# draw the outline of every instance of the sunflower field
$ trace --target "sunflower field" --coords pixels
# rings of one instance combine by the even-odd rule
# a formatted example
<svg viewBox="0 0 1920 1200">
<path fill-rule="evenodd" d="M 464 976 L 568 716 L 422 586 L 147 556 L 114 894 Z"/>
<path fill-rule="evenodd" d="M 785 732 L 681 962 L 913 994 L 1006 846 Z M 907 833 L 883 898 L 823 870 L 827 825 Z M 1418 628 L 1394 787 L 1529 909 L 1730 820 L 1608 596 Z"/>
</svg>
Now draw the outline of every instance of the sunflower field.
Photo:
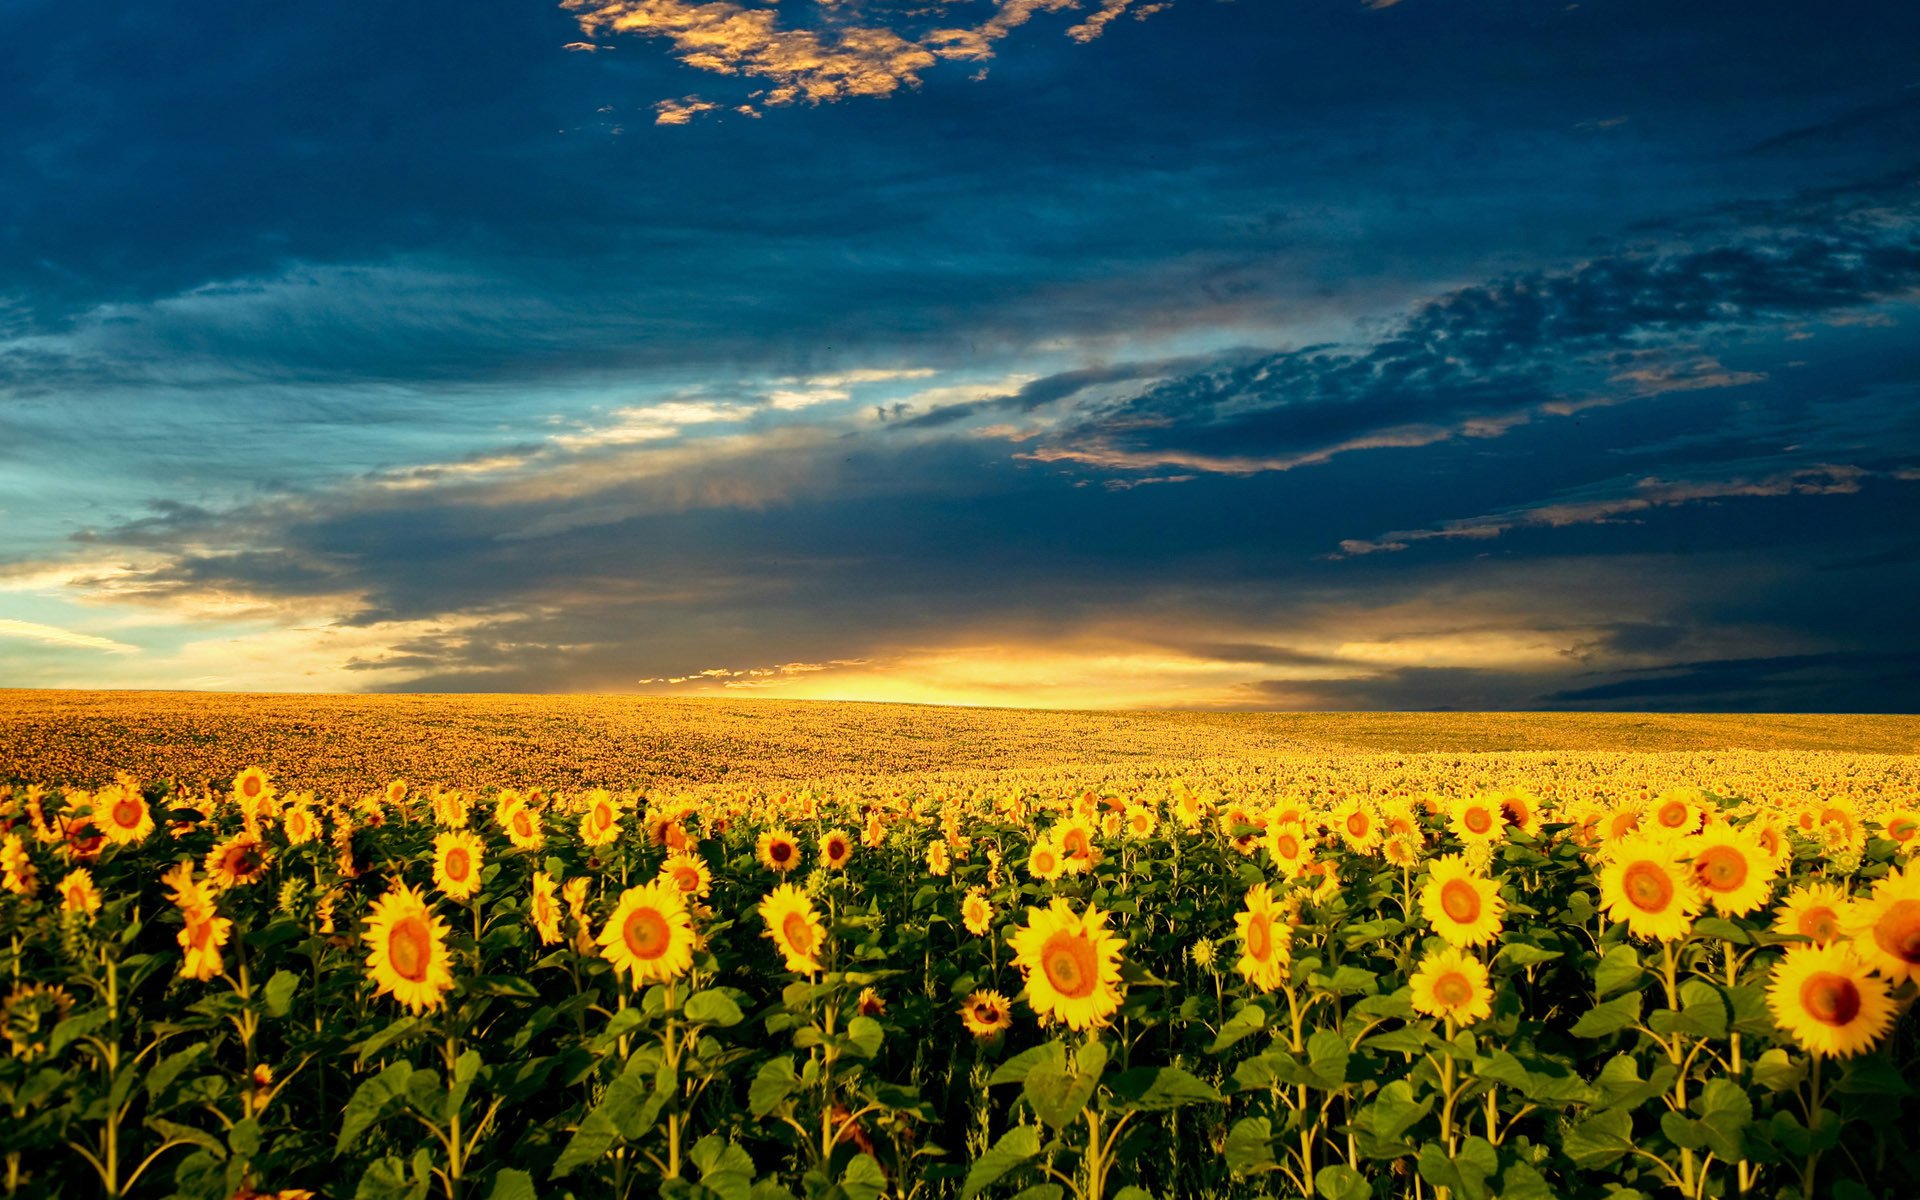
<svg viewBox="0 0 1920 1200">
<path fill-rule="evenodd" d="M 1434 780 L 1431 787 L 1351 787 L 1324 774 L 1136 773 L 1119 785 L 1076 788 L 957 782 L 908 789 L 712 787 L 698 792 L 423 788 L 397 780 L 325 795 L 288 789 L 251 767 L 213 786 L 120 777 L 82 787 L 0 786 L 0 920 L 5 926 L 0 1140 L 6 1196 L 484 1198 L 603 1197 L 1106 1200 L 1198 1196 L 1548 1200 L 1552 1198 L 1920 1196 L 1914 997 L 1920 974 L 1920 813 L 1912 793 L 1836 771 L 1829 787 L 1736 795 L 1683 786 L 1626 790 Z"/>
</svg>

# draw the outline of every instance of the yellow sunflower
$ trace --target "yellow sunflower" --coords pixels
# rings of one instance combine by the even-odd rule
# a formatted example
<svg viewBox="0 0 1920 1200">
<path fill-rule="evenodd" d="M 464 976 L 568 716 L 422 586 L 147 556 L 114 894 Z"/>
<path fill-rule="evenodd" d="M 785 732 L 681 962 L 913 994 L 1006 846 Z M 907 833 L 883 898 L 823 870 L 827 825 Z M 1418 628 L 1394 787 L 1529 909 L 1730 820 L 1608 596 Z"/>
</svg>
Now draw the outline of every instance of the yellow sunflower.
<svg viewBox="0 0 1920 1200">
<path fill-rule="evenodd" d="M 1886 979 L 1875 979 L 1847 943 L 1789 948 L 1776 966 L 1767 992 L 1776 1023 L 1811 1053 L 1845 1058 L 1872 1047 L 1885 1035 L 1893 1021 L 1895 1008 Z"/>
<path fill-rule="evenodd" d="M 951 867 L 951 860 L 948 846 L 944 840 L 936 839 L 929 841 L 924 857 L 926 867 L 929 874 L 936 877 L 948 875 Z"/>
<path fill-rule="evenodd" d="M 232 789 L 235 799 L 245 804 L 256 804 L 270 797 L 273 791 L 266 772 L 259 767 L 251 766 L 242 770 L 234 779 Z"/>
<path fill-rule="evenodd" d="M 1432 1016 L 1450 1018 L 1464 1027 L 1491 1015 L 1491 991 L 1485 966 L 1475 958 L 1465 955 L 1457 947 L 1449 946 L 1441 950 L 1425 955 L 1411 978 L 1411 1004 L 1416 1011 Z"/>
<path fill-rule="evenodd" d="M 312 810 L 304 804 L 295 803 L 287 807 L 282 814 L 281 827 L 290 845 L 300 845 L 314 840 L 320 832 L 319 822 Z"/>
<path fill-rule="evenodd" d="M 965 1028 L 977 1039 L 984 1041 L 997 1038 L 1012 1025 L 1011 1002 L 996 990 L 977 990 L 970 994 L 958 1012 Z"/>
<path fill-rule="evenodd" d="M 191 906 L 182 910 L 185 924 L 176 938 L 184 953 L 180 977 L 206 981 L 222 973 L 223 967 L 221 948 L 228 942 L 232 925 L 231 920 L 219 916 L 211 904 Z"/>
<path fill-rule="evenodd" d="M 963 902 L 961 911 L 963 924 L 970 934 L 977 936 L 984 936 L 990 931 L 993 914 L 993 907 L 986 897 L 983 889 L 976 887 L 968 892 Z"/>
<path fill-rule="evenodd" d="M 482 840 L 470 831 L 456 830 L 436 834 L 433 867 L 434 885 L 452 900 L 461 901 L 473 895 L 479 888 L 485 849 Z"/>
<path fill-rule="evenodd" d="M 375 995 L 389 994 L 415 1014 L 441 1007 L 453 983 L 445 939 L 449 930 L 445 921 L 432 915 L 421 892 L 403 884 L 374 902 L 363 937 L 370 950 L 365 961 L 376 987 Z"/>
<path fill-rule="evenodd" d="M 135 844 L 145 839 L 154 829 L 154 822 L 149 805 L 137 788 L 116 784 L 103 789 L 94 795 L 93 816 L 97 827 L 111 841 L 117 844 Z"/>
<path fill-rule="evenodd" d="M 1099 862 L 1099 852 L 1095 843 L 1093 827 L 1087 822 L 1079 818 L 1071 818 L 1056 826 L 1051 832 L 1051 840 L 1060 848 L 1065 869 L 1068 873 L 1081 874 L 1089 871 Z"/>
<path fill-rule="evenodd" d="M 1920 981 L 1920 865 L 1910 863 L 1903 871 L 1888 875 L 1875 883 L 1870 899 L 1855 899 L 1843 915 L 1843 929 L 1853 940 L 1855 949 L 1866 966 L 1894 985 L 1909 979 Z"/>
<path fill-rule="evenodd" d="M 1625 921 L 1634 936 L 1662 940 L 1684 939 L 1691 930 L 1693 918 L 1703 909 L 1705 901 L 1690 871 L 1680 863 L 1676 841 L 1666 838 L 1635 836 L 1613 844 L 1599 871 L 1602 905 L 1613 919 Z"/>
<path fill-rule="evenodd" d="M 560 910 L 556 900 L 556 888 L 552 878 L 545 870 L 535 870 L 532 879 L 532 890 L 528 913 L 543 944 L 555 944 L 563 940 L 559 924 Z"/>
<path fill-rule="evenodd" d="M 1621 801 L 1607 811 L 1598 824 L 1603 842 L 1617 841 L 1637 834 L 1645 820 L 1647 806 L 1636 800 Z"/>
<path fill-rule="evenodd" d="M 10 892 L 30 897 L 37 891 L 38 883 L 37 872 L 20 836 L 14 833 L 7 833 L 0 840 L 0 885 Z"/>
<path fill-rule="evenodd" d="M 1334 809 L 1329 818 L 1329 824 L 1350 850 L 1369 856 L 1375 852 L 1381 841 L 1380 824 L 1371 805 L 1360 799 L 1350 799 Z"/>
<path fill-rule="evenodd" d="M 1660 794 L 1650 805 L 1648 818 L 1641 826 L 1642 831 L 1653 837 L 1682 837 L 1695 833 L 1701 828 L 1704 818 L 1703 794 L 1696 789 L 1675 789 Z"/>
<path fill-rule="evenodd" d="M 1896 844 L 1903 853 L 1920 847 L 1920 809 L 1908 807 L 1893 810 L 1886 815 L 1881 823 L 1883 835 Z"/>
<path fill-rule="evenodd" d="M 1757 841 L 1742 830 L 1721 823 L 1683 841 L 1681 853 L 1690 859 L 1693 878 L 1713 907 L 1725 915 L 1744 915 L 1763 907 L 1771 897 L 1778 864 Z"/>
<path fill-rule="evenodd" d="M 1542 821 L 1540 799 L 1525 790 L 1511 789 L 1500 793 L 1496 797 L 1502 820 L 1507 828 L 1517 830 L 1529 836 L 1538 836 Z"/>
<path fill-rule="evenodd" d="M 1500 838 L 1505 830 L 1499 802 L 1492 797 L 1476 795 L 1457 800 L 1451 807 L 1449 829 L 1464 842 L 1488 843 Z"/>
<path fill-rule="evenodd" d="M 1290 879 L 1300 874 L 1313 860 L 1313 848 L 1303 826 L 1297 821 L 1272 823 L 1264 836 L 1263 842 L 1275 867 L 1281 872 L 1283 877 Z"/>
<path fill-rule="evenodd" d="M 1136 803 L 1128 806 L 1125 812 L 1125 832 L 1127 837 L 1136 840 L 1149 839 L 1156 832 L 1159 818 L 1152 807 Z"/>
<path fill-rule="evenodd" d="M 1499 895 L 1496 882 L 1472 870 L 1462 856 L 1452 855 L 1432 861 L 1428 880 L 1421 891 L 1420 902 L 1423 913 L 1435 932 L 1454 946 L 1467 947 L 1494 942 L 1499 937 L 1506 903 Z"/>
<path fill-rule="evenodd" d="M 629 971 L 634 986 L 673 980 L 692 968 L 694 935 L 690 916 L 678 887 L 669 881 L 657 879 L 649 884 L 626 889 L 597 939 L 602 948 L 601 956 L 614 965 L 615 973 Z"/>
<path fill-rule="evenodd" d="M 1245 893 L 1245 909 L 1235 916 L 1236 928 L 1243 952 L 1236 964 L 1238 972 L 1260 991 L 1271 991 L 1286 982 L 1291 958 L 1292 929 L 1284 911 L 1276 906 L 1266 883 L 1258 883 Z"/>
<path fill-rule="evenodd" d="M 787 970 L 798 973 L 814 974 L 824 970 L 819 957 L 826 936 L 825 931 L 805 892 L 790 884 L 782 883 L 766 896 L 756 909 L 768 928 L 766 936 L 771 937 L 784 958 Z"/>
<path fill-rule="evenodd" d="M 850 835 L 846 831 L 836 828 L 823 835 L 820 844 L 820 853 L 823 864 L 830 870 L 842 870 L 847 866 L 851 858 L 853 844 Z"/>
<path fill-rule="evenodd" d="M 1047 881 L 1057 880 L 1065 870 L 1064 855 L 1058 846 L 1049 838 L 1043 837 L 1035 842 L 1030 851 L 1027 866 L 1028 871 L 1036 880 Z"/>
<path fill-rule="evenodd" d="M 1122 940 L 1106 929 L 1107 914 L 1090 905 L 1084 914 L 1075 914 L 1064 899 L 1055 898 L 1047 909 L 1028 908 L 1028 924 L 1013 931 L 1008 940 L 1026 977 L 1028 1001 L 1045 1024 L 1058 1020 L 1078 1031 L 1104 1026 L 1120 1005 L 1119 974 Z"/>
<path fill-rule="evenodd" d="M 62 911 L 85 913 L 90 915 L 98 911 L 102 902 L 101 892 L 92 879 L 90 871 L 85 868 L 79 868 L 72 871 L 59 882 L 57 888 L 62 898 Z"/>
<path fill-rule="evenodd" d="M 1773 931 L 1780 934 L 1808 938 L 1814 945 L 1826 945 L 1841 937 L 1842 919 L 1852 899 L 1844 887 L 1822 882 L 1810 882 L 1789 892 L 1777 910 L 1772 927 Z"/>
<path fill-rule="evenodd" d="M 861 835 L 862 844 L 873 849 L 877 849 L 884 845 L 886 838 L 886 830 L 883 818 L 876 812 L 869 814 L 866 824 Z"/>
<path fill-rule="evenodd" d="M 215 887 L 222 889 L 251 884 L 263 878 L 270 855 L 258 836 L 242 830 L 215 846 L 204 859 L 203 867 Z"/>
<path fill-rule="evenodd" d="M 588 847 L 596 847 L 612 843 L 619 835 L 619 810 L 610 793 L 603 789 L 594 789 L 589 795 L 581 817 L 579 832 L 582 840 Z"/>
<path fill-rule="evenodd" d="M 386 787 L 384 793 L 385 802 L 390 806 L 396 806 L 400 804 L 406 799 L 408 792 L 408 785 L 404 780 L 394 779 Z"/>
<path fill-rule="evenodd" d="M 517 798 L 502 807 L 499 820 L 513 846 L 522 850 L 537 850 L 543 847 L 545 842 L 545 832 L 539 814 L 523 800 Z"/>
<path fill-rule="evenodd" d="M 775 828 L 763 832 L 757 840 L 756 853 L 759 860 L 768 869 L 782 873 L 789 872 L 799 865 L 801 854 L 799 844 L 785 828 Z"/>
<path fill-rule="evenodd" d="M 709 896 L 711 889 L 711 870 L 701 857 L 687 853 L 679 853 L 669 857 L 662 865 L 659 878 L 670 879 L 685 897 L 702 898 Z"/>
</svg>

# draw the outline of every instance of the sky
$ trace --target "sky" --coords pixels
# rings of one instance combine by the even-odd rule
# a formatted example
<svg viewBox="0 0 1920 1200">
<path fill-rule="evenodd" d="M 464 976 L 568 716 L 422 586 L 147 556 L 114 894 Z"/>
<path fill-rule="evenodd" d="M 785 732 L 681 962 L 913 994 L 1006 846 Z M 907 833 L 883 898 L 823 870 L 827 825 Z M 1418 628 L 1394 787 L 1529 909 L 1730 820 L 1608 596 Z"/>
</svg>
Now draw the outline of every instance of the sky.
<svg viewBox="0 0 1920 1200">
<path fill-rule="evenodd" d="M 8 0 L 0 20 L 0 686 L 308 691 L 618 692 L 1072 707 L 1920 711 L 1920 6 L 1754 2 L 1360 0 L 408 0 L 380 5 L 232 6 L 171 0 L 98 8 Z"/>
</svg>

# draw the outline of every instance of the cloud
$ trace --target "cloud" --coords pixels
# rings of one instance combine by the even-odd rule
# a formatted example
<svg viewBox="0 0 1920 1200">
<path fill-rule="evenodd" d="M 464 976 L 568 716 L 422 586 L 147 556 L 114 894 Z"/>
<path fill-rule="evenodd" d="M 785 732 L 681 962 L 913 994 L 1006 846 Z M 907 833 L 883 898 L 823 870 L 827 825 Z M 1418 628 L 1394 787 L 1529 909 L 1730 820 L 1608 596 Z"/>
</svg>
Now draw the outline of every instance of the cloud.
<svg viewBox="0 0 1920 1200">
<path fill-rule="evenodd" d="M 0 638 L 24 639 L 54 646 L 90 649 L 122 654 L 139 653 L 138 647 L 97 636 L 39 623 L 13 619 L 0 618 Z"/>
</svg>

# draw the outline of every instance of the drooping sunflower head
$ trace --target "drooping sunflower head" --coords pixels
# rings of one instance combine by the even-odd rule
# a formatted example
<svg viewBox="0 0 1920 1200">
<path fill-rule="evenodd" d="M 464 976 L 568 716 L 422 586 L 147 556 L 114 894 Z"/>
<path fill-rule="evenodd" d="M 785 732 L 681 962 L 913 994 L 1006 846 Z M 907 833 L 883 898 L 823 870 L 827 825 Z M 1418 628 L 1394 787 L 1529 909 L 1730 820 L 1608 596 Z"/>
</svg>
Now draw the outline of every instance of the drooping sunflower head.
<svg viewBox="0 0 1920 1200">
<path fill-rule="evenodd" d="M 792 884 L 782 882 L 758 904 L 757 911 L 767 926 L 767 933 L 783 957 L 787 970 L 799 973 L 814 974 L 824 970 L 820 957 L 827 935 L 806 893 Z"/>
<path fill-rule="evenodd" d="M 203 868 L 214 886 L 223 889 L 252 884 L 264 877 L 270 854 L 258 836 L 242 830 L 221 842 L 210 851 L 203 862 Z"/>
<path fill-rule="evenodd" d="M 1911 862 L 1901 871 L 1893 873 L 1876 882 L 1870 898 L 1854 900 L 1842 915 L 1843 931 L 1853 939 L 1855 949 L 1867 967 L 1896 986 L 1904 980 L 1920 980 L 1920 863 Z"/>
<path fill-rule="evenodd" d="M 434 885 L 452 900 L 466 900 L 479 889 L 485 848 L 480 838 L 469 830 L 460 829 L 443 832 L 436 836 L 433 870 Z"/>
<path fill-rule="evenodd" d="M 1458 948 L 1491 943 L 1499 937 L 1506 906 L 1494 881 L 1471 869 L 1462 856 L 1447 856 L 1434 861 L 1420 897 L 1422 912 L 1436 933 Z"/>
<path fill-rule="evenodd" d="M 563 940 L 560 928 L 560 910 L 556 897 L 556 888 L 552 878 L 545 870 L 538 870 L 533 873 L 528 913 L 543 944 L 555 944 Z"/>
<path fill-rule="evenodd" d="M 645 885 L 626 889 L 598 937 L 602 957 L 614 965 L 615 972 L 628 971 L 635 987 L 675 979 L 692 968 L 694 935 L 690 916 L 680 890 L 668 880 L 657 879 Z"/>
<path fill-rule="evenodd" d="M 1292 927 L 1285 910 L 1276 905 L 1267 884 L 1259 883 L 1250 888 L 1245 895 L 1243 910 L 1235 916 L 1236 932 L 1242 946 L 1242 953 L 1234 968 L 1254 987 L 1263 992 L 1273 990 L 1286 982 L 1291 961 Z"/>
<path fill-rule="evenodd" d="M 1047 909 L 1029 908 L 1027 925 L 1017 928 L 1008 938 L 1018 965 L 1026 975 L 1028 1001 L 1045 1023 L 1060 1022 L 1077 1031 L 1105 1026 L 1120 1004 L 1119 971 L 1123 941 L 1106 928 L 1107 914 L 1090 905 L 1084 913 L 1076 914 L 1064 899 L 1055 898 Z"/>
<path fill-rule="evenodd" d="M 758 860 L 768 869 L 784 874 L 796 868 L 801 860 L 800 846 L 794 837 L 785 828 L 773 828 L 762 833 L 758 838 L 756 849 Z"/>
<path fill-rule="evenodd" d="M 967 1031 L 977 1038 L 982 1040 L 996 1038 L 1012 1025 L 1011 1004 L 1007 997 L 995 990 L 978 990 L 969 995 L 958 1013 Z"/>
<path fill-rule="evenodd" d="M 1810 1052 L 1819 1055 L 1846 1057 L 1870 1048 L 1883 1037 L 1892 1024 L 1895 1007 L 1887 981 L 1874 977 L 1847 943 L 1790 948 L 1775 967 L 1767 996 L 1777 1024 Z"/>
<path fill-rule="evenodd" d="M 1485 966 L 1476 959 L 1464 954 L 1457 947 L 1449 946 L 1441 950 L 1425 955 L 1411 978 L 1411 1003 L 1416 1011 L 1435 1017 L 1449 1018 L 1460 1025 L 1468 1025 L 1490 1016 L 1492 995 Z"/>
<path fill-rule="evenodd" d="M 823 835 L 820 844 L 820 853 L 823 864 L 830 870 L 843 870 L 851 860 L 853 843 L 851 836 L 843 829 L 836 828 Z"/>
<path fill-rule="evenodd" d="M 366 964 L 376 987 L 375 995 L 389 995 L 416 1014 L 443 1006 L 446 992 L 454 986 L 445 939 L 449 930 L 445 921 L 432 915 L 421 892 L 403 884 L 373 903 L 362 938 L 369 948 Z"/>
<path fill-rule="evenodd" d="M 1716 910 L 1728 915 L 1744 915 L 1764 906 L 1770 898 L 1778 868 L 1778 862 L 1743 830 L 1719 823 L 1682 842 L 1682 854 L 1689 858 L 1693 879 Z"/>
<path fill-rule="evenodd" d="M 214 907 L 210 904 L 182 909 L 184 927 L 176 938 L 184 953 L 180 977 L 206 981 L 220 974 L 223 969 L 221 949 L 229 939 L 232 923 L 230 919 L 218 916 Z"/>
<path fill-rule="evenodd" d="M 1626 922 L 1634 936 L 1660 940 L 1679 940 L 1689 935 L 1693 919 L 1704 906 L 1704 898 L 1690 871 L 1678 858 L 1678 845 L 1674 839 L 1642 836 L 1611 843 L 1600 871 L 1601 902 L 1612 918 Z"/>
</svg>

